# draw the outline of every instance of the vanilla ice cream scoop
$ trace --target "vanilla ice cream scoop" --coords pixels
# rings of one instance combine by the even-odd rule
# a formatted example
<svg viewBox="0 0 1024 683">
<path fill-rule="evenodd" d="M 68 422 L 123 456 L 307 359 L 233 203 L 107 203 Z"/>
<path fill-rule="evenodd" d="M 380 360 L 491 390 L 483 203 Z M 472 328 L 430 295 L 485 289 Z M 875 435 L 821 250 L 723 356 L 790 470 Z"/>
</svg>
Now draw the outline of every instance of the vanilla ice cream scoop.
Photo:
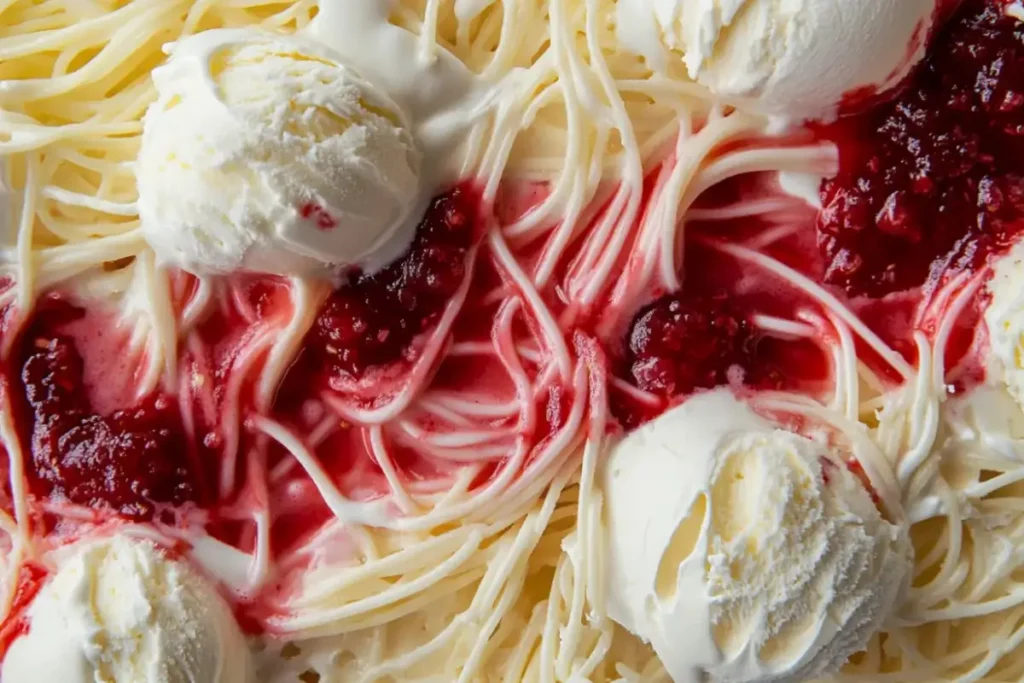
<svg viewBox="0 0 1024 683">
<path fill-rule="evenodd" d="M 371 271 L 399 254 L 412 235 L 402 229 L 420 201 L 420 153 L 400 107 L 318 43 L 301 38 L 257 31 L 224 29 L 202 32 L 176 43 L 169 61 L 152 73 L 159 96 L 146 112 L 136 170 L 139 212 L 144 235 L 161 261 L 200 274 L 223 274 L 242 270 L 287 275 L 313 275 L 356 264 Z"/>
<path fill-rule="evenodd" d="M 180 562 L 170 559 L 151 544 L 119 537 L 72 547 L 27 610 L 28 630 L 10 645 L 0 670 L 3 683 L 243 683 L 253 682 L 253 667 L 244 638 L 228 607 L 206 582 Z"/>
<path fill-rule="evenodd" d="M 884 519 L 859 479 L 822 444 L 776 427 L 724 390 L 693 397 L 625 438 L 613 451 L 602 474 L 607 506 L 609 615 L 621 625 L 651 644 L 675 682 L 797 682 L 834 672 L 877 631 L 906 588 L 912 565 L 907 529 Z"/>
<path fill-rule="evenodd" d="M 627 48 L 648 58 L 654 68 L 680 56 L 690 77 L 724 100 L 774 115 L 798 119 L 831 117 L 839 104 L 886 91 L 898 84 L 924 55 L 926 43 L 936 12 L 938 0 L 620 0 L 618 7 L 619 38 Z"/>
<path fill-rule="evenodd" d="M 990 300 L 984 316 L 988 334 L 990 351 L 988 367 L 989 377 L 1005 383 L 1009 393 L 1024 407 L 1024 242 L 1020 242 L 994 264 L 992 277 L 988 285 Z"/>
</svg>

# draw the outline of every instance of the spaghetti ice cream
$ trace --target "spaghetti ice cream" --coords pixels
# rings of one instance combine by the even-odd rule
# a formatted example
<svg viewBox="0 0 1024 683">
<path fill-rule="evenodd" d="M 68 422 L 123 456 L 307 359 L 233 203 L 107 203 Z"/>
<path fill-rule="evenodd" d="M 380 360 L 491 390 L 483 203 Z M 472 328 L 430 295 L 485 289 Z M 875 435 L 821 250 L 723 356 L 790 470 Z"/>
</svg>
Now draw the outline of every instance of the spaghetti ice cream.
<svg viewBox="0 0 1024 683">
<path fill-rule="evenodd" d="M 721 390 L 694 397 L 626 437 L 612 452 L 604 472 L 609 540 L 609 615 L 619 623 L 651 643 L 676 683 L 706 680 L 736 682 L 802 681 L 837 672 L 851 654 L 862 649 L 898 604 L 907 587 L 913 561 L 906 529 L 885 520 L 856 476 L 825 447 L 797 434 L 775 428 L 727 392 Z"/>
<path fill-rule="evenodd" d="M 829 680 L 1005 683 L 1024 673 L 1023 447 L 1015 432 L 995 439 L 1002 417 L 956 420 L 954 394 L 970 395 L 985 346 L 975 315 L 987 306 L 988 262 L 1019 237 L 1024 171 L 1024 31 L 1002 0 L 964 0 L 948 23 L 932 31 L 931 3 L 886 1 L 458 0 L 132 0 L 109 2 L 7 0 L 0 11 L 0 153 L 9 173 L 13 240 L 0 265 L 0 603 L 11 606 L 0 626 L 4 682 L 48 641 L 118 672 L 174 651 L 182 663 L 157 675 L 213 677 L 240 640 L 226 610 L 194 611 L 191 604 L 230 605 L 249 635 L 260 683 L 409 681 L 663 683 L 667 678 L 736 681 Z M 853 96 L 885 94 L 832 123 L 780 128 Z M 808 204 L 779 191 L 778 173 L 829 177 Z M 111 548 L 105 538 L 130 524 L 130 533 L 183 554 Z M 105 599 L 113 583 L 135 595 Z M 182 577 L 190 564 L 209 586 Z"/>
<path fill-rule="evenodd" d="M 396 234 L 419 200 L 419 152 L 401 110 L 392 100 L 316 42 L 252 30 L 214 30 L 175 43 L 170 60 L 152 73 L 159 97 L 147 110 L 136 171 L 139 195 L 139 213 L 144 234 L 161 261 L 196 273 L 265 272 L 285 275 L 322 273 L 345 266 L 380 267 L 379 251 L 391 241 L 410 237 Z"/>
<path fill-rule="evenodd" d="M 228 608 L 214 590 L 186 566 L 167 557 L 149 543 L 121 537 L 65 548 L 56 572 L 41 589 L 26 613 L 27 632 L 10 644 L 0 674 L 7 683 L 215 683 L 251 683 L 254 673 L 246 643 Z"/>
</svg>

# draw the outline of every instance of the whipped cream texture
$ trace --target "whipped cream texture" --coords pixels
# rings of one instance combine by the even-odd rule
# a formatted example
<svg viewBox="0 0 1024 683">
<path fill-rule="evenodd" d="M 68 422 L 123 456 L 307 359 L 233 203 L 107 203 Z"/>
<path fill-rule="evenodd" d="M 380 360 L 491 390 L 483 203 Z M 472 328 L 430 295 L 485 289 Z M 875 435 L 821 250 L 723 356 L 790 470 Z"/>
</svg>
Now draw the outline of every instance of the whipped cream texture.
<svg viewBox="0 0 1024 683">
<path fill-rule="evenodd" d="M 855 99 L 862 95 L 883 92 L 897 85 L 923 56 L 936 7 L 936 0 L 620 0 L 617 7 L 619 40 L 630 50 L 645 57 L 653 69 L 662 70 L 670 59 L 681 59 L 689 76 L 726 101 L 787 118 L 828 118 L 845 99 Z"/>
<path fill-rule="evenodd" d="M 12 643 L 4 659 L 0 676 L 5 683 L 238 683 L 253 681 L 253 667 L 245 640 L 227 606 L 207 584 L 182 564 L 170 559 L 152 545 L 121 536 L 68 548 L 71 552 L 59 562 L 57 571 L 42 588 L 27 611 L 29 631 Z"/>
<path fill-rule="evenodd" d="M 834 672 L 878 630 L 905 590 L 913 562 L 906 529 L 884 519 L 858 478 L 823 445 L 774 426 L 723 389 L 694 397 L 626 437 L 613 451 L 602 475 L 607 504 L 609 563 L 608 613 L 619 624 L 652 644 L 674 682 L 763 682 L 802 681 Z"/>
<path fill-rule="evenodd" d="M 336 58 L 334 53 L 315 41 L 251 29 L 206 31 L 176 43 L 169 61 L 152 73 L 159 95 L 147 112 L 136 170 L 142 229 L 161 261 L 200 274 L 250 271 L 292 275 L 318 274 L 339 266 L 358 265 L 373 270 L 382 251 L 392 256 L 404 246 L 387 249 L 388 242 L 410 237 L 399 231 L 420 200 L 420 153 L 401 108 L 384 93 Z"/>
</svg>

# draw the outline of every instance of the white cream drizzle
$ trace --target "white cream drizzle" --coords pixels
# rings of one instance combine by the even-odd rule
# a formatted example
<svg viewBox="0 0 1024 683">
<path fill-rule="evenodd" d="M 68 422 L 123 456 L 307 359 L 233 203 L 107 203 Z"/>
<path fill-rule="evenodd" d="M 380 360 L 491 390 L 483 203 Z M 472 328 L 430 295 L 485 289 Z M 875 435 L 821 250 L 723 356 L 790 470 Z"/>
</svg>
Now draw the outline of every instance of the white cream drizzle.
<svg viewBox="0 0 1024 683">
<path fill-rule="evenodd" d="M 444 183 L 460 178 L 474 164 L 464 143 L 473 127 L 480 124 L 502 91 L 502 87 L 486 83 L 444 48 L 389 23 L 388 18 L 395 0 L 346 0 L 324 3 L 319 14 L 305 31 L 307 35 L 328 47 L 375 85 L 387 92 L 412 120 L 413 132 L 423 152 L 426 192 L 433 196 Z"/>
</svg>

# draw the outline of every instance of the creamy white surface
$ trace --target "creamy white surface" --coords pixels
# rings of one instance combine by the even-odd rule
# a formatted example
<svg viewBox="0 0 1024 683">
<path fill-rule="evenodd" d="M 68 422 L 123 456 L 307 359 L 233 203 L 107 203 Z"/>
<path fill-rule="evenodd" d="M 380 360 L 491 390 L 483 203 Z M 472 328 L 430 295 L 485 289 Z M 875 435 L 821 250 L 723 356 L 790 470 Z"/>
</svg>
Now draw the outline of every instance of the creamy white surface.
<svg viewBox="0 0 1024 683">
<path fill-rule="evenodd" d="M 619 0 L 617 14 L 619 38 L 627 49 L 644 56 L 654 70 L 662 70 L 669 59 L 682 59 L 689 76 L 726 101 L 757 109 L 767 114 L 798 119 L 828 117 L 847 93 L 863 88 L 884 91 L 900 82 L 924 54 L 925 42 L 935 8 L 935 0 Z"/>
<path fill-rule="evenodd" d="M 145 235 L 161 261 L 202 274 L 247 270 L 302 276 L 332 273 L 349 264 L 374 272 L 403 253 L 430 198 L 473 172 L 475 159 L 465 149 L 470 130 L 495 106 L 500 89 L 483 83 L 458 60 L 441 49 L 425 50 L 415 35 L 388 23 L 389 1 L 353 0 L 326 4 L 308 30 L 294 37 L 243 29 L 207 31 L 179 42 L 168 63 L 153 72 L 161 96 L 147 114 L 137 170 L 140 214 Z M 317 227 L 320 212 L 304 218 L 300 209 L 310 201 L 322 208 L 338 225 L 329 231 Z M 239 66 L 220 69 L 225 55 L 237 54 Z"/>
<path fill-rule="evenodd" d="M 14 641 L 4 659 L 0 676 L 7 683 L 225 683 L 246 683 L 253 680 L 253 666 L 244 638 L 229 610 L 212 588 L 182 564 L 168 559 L 151 544 L 119 536 L 112 539 L 65 548 L 56 573 L 45 583 L 28 610 L 29 632 Z"/>
<path fill-rule="evenodd" d="M 1020 544 L 1013 539 L 1014 529 L 1004 520 L 997 526 L 979 516 L 971 498 L 982 499 L 975 491 L 984 486 L 983 471 L 992 464 L 1010 471 L 1024 467 L 1024 415 L 1018 402 L 999 381 L 976 387 L 962 395 L 952 397 L 944 404 L 942 428 L 936 439 L 935 455 L 943 461 L 943 468 L 932 476 L 918 494 L 908 501 L 907 517 L 914 523 L 956 512 L 971 523 L 985 526 L 984 539 L 979 538 L 976 542 L 1003 544 L 1008 548 L 1016 548 Z M 952 511 L 943 496 L 949 492 L 942 485 L 953 489 L 958 497 L 963 497 L 963 507 Z M 999 552 L 1001 563 L 1010 561 Z M 989 568 L 994 577 L 997 569 L 994 565 Z"/>
<path fill-rule="evenodd" d="M 318 14 L 306 34 L 341 56 L 369 81 L 386 92 L 407 113 L 416 138 L 423 147 L 427 178 L 457 174 L 462 168 L 458 149 L 469 126 L 479 120 L 501 91 L 479 81 L 461 61 L 441 48 L 430 49 L 415 35 L 388 22 L 393 0 L 347 0 L 323 3 Z"/>
<path fill-rule="evenodd" d="M 394 235 L 418 205 L 420 155 L 401 108 L 316 42 L 299 38 L 245 29 L 206 31 L 176 43 L 169 61 L 152 73 L 160 97 L 147 111 L 136 172 L 139 190 L 139 208 L 144 234 L 162 261 L 202 274 L 244 270 L 285 274 L 311 274 L 337 266 L 366 264 Z M 319 210 L 302 212 L 310 204 Z"/>
<path fill-rule="evenodd" d="M 820 175 L 809 173 L 779 172 L 778 177 L 779 186 L 782 191 L 791 196 L 801 200 L 818 211 L 823 208 L 820 195 L 820 188 L 824 178 Z"/>
<path fill-rule="evenodd" d="M 5 162 L 0 161 L 0 253 L 5 253 L 7 249 L 14 246 L 17 240 L 16 218 L 14 208 L 14 202 L 16 194 L 10 189 L 9 170 Z"/>
<path fill-rule="evenodd" d="M 883 519 L 858 479 L 834 459 L 825 483 L 822 460 L 835 458 L 825 446 L 775 427 L 726 391 L 713 391 L 693 398 L 626 437 L 612 452 L 603 475 L 609 548 L 608 608 L 611 618 L 651 643 L 676 683 L 704 681 L 798 681 L 833 672 L 879 628 L 904 591 L 912 562 L 906 530 Z"/>
<path fill-rule="evenodd" d="M 988 285 L 990 300 L 984 316 L 988 334 L 990 351 L 988 359 L 989 380 L 1004 382 L 1011 395 L 1024 407 L 1024 242 L 1016 244 L 1013 249 L 995 263 L 993 276 Z"/>
</svg>

